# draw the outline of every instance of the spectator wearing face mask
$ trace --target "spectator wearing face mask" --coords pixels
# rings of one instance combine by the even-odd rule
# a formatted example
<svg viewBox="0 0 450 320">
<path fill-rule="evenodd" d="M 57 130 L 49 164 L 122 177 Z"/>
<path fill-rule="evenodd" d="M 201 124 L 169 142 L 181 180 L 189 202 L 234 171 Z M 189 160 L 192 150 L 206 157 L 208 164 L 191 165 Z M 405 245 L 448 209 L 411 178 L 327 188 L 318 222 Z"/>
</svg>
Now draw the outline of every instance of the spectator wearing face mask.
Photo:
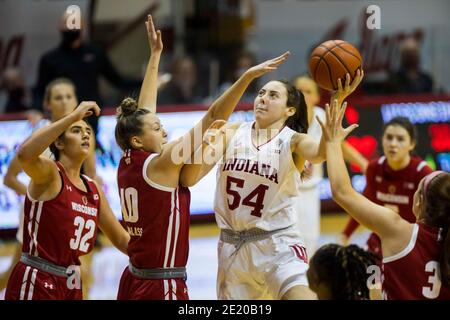
<svg viewBox="0 0 450 320">
<path fill-rule="evenodd" d="M 431 75 L 422 70 L 420 64 L 420 47 L 418 42 L 412 38 L 407 38 L 402 42 L 401 51 L 401 57 L 400 68 L 389 76 L 387 91 L 391 93 L 431 93 L 433 90 L 433 80 Z"/>
<path fill-rule="evenodd" d="M 34 107 L 41 108 L 46 85 L 55 79 L 63 77 L 69 79 L 75 84 L 77 95 L 80 101 L 96 101 L 99 105 L 103 106 L 99 88 L 99 82 L 100 76 L 103 76 L 106 80 L 119 89 L 129 91 L 139 87 L 141 81 L 126 79 L 120 75 L 112 64 L 110 60 L 102 49 L 89 43 L 84 42 L 82 37 L 83 29 L 83 22 L 80 29 L 69 29 L 70 24 L 67 23 L 68 16 L 65 13 L 60 20 L 59 28 L 61 36 L 61 42 L 57 47 L 49 51 L 42 56 L 40 60 L 34 98 Z M 97 131 L 97 117 L 90 117 L 88 120 L 96 133 Z"/>
</svg>

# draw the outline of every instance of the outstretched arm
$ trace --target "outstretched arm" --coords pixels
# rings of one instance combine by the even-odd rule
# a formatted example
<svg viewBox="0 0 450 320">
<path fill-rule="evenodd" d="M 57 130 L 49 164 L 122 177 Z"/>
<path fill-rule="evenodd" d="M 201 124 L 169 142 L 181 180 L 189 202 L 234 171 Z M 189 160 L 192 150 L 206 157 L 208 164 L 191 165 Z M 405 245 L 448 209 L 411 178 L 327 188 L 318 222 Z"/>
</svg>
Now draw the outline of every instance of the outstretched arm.
<svg viewBox="0 0 450 320">
<path fill-rule="evenodd" d="M 227 120 L 247 88 L 253 80 L 266 74 L 274 70 L 287 59 L 290 53 L 288 51 L 282 55 L 273 59 L 268 60 L 247 70 L 241 77 L 212 104 L 205 115 L 198 124 L 185 135 L 179 139 L 168 144 L 164 148 L 159 161 L 166 166 L 172 164 L 171 157 L 172 150 L 176 147 L 184 146 L 188 147 L 180 151 L 181 165 L 187 162 L 202 143 L 202 138 L 205 132 L 215 120 Z"/>
<path fill-rule="evenodd" d="M 344 158 L 347 162 L 354 163 L 358 165 L 364 174 L 366 170 L 369 162 L 364 156 L 349 143 L 347 141 L 343 141 L 342 145 L 342 149 Z"/>
<path fill-rule="evenodd" d="M 185 164 L 182 169 L 180 176 L 180 184 L 186 187 L 191 187 L 201 180 L 204 176 L 208 174 L 215 165 L 222 157 L 226 150 L 228 143 L 232 138 L 236 130 L 240 124 L 238 123 L 230 123 L 226 124 L 224 120 L 216 120 L 205 133 L 202 144 L 196 151 L 193 159 L 193 163 Z"/>
<path fill-rule="evenodd" d="M 138 101 L 138 107 L 147 109 L 153 113 L 156 113 L 157 97 L 157 88 L 158 70 L 161 54 L 163 49 L 162 36 L 160 29 L 156 31 L 153 23 L 152 16 L 148 14 L 148 19 L 145 23 L 146 27 L 149 45 L 151 53 L 144 78 L 141 89 Z"/>
<path fill-rule="evenodd" d="M 15 155 L 12 159 L 9 165 L 6 173 L 4 179 L 4 185 L 5 185 L 13 190 L 18 194 L 21 195 L 25 195 L 27 190 L 27 186 L 21 182 L 18 178 L 19 173 L 23 170 L 22 169 L 19 161 L 17 155 Z"/>
<path fill-rule="evenodd" d="M 358 126 L 355 124 L 345 129 L 342 128 L 341 124 L 345 112 L 346 104 L 341 108 L 335 99 L 331 107 L 327 103 L 326 110 L 326 125 L 319 118 L 318 121 L 322 128 L 322 133 L 326 143 L 326 147 L 327 169 L 333 195 L 333 199 L 360 223 L 373 231 L 379 235 L 381 239 L 391 239 L 402 232 L 408 223 L 392 210 L 376 204 L 354 190 L 351 183 L 343 157 L 342 149 L 341 145 L 346 136 Z"/>
</svg>

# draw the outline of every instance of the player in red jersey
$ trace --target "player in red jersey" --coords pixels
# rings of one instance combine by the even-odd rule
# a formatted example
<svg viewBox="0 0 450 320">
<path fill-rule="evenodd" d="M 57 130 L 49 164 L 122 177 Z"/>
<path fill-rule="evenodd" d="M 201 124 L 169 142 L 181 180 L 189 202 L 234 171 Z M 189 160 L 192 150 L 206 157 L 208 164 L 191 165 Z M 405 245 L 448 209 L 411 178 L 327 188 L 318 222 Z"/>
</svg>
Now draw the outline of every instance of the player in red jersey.
<svg viewBox="0 0 450 320">
<path fill-rule="evenodd" d="M 188 189 L 180 185 L 180 173 L 184 164 L 189 162 L 195 150 L 200 146 L 204 132 L 218 119 L 228 119 L 243 93 L 252 80 L 273 70 L 287 58 L 288 53 L 249 69 L 221 96 L 213 103 L 200 122 L 185 135 L 174 141 L 166 144 L 166 133 L 156 115 L 157 80 L 158 64 L 163 47 L 160 30 L 156 32 L 150 15 L 146 23 L 151 53 L 150 59 L 137 104 L 132 98 L 125 99 L 121 104 L 116 127 L 116 139 L 119 145 L 124 151 L 124 155 L 120 162 L 118 172 L 118 187 L 121 199 L 122 215 L 131 238 L 128 248 L 130 263 L 123 273 L 119 286 L 118 299 L 156 299 L 163 300 L 188 299 L 185 268 L 188 256 L 188 237 L 190 213 L 189 208 L 190 194 Z"/>
<path fill-rule="evenodd" d="M 62 118 L 71 112 L 77 107 L 78 103 L 75 86 L 71 80 L 64 78 L 58 78 L 53 80 L 46 86 L 43 104 L 48 112 L 51 120 L 42 119 L 38 122 L 33 131 L 45 126 Z M 13 190 L 19 195 L 26 196 L 27 186 L 20 181 L 18 175 L 23 172 L 16 154 L 11 160 L 5 175 L 4 184 Z M 16 236 L 17 243 L 15 245 L 13 258 L 9 267 L 4 273 L 0 274 L 0 290 L 6 287 L 8 279 L 14 267 L 20 259 L 22 253 L 23 235 L 24 230 L 23 225 L 24 216 L 22 206 L 19 216 L 19 224 Z M 92 135 L 91 147 L 91 151 L 83 164 L 83 173 L 92 178 L 101 185 L 102 183 L 100 177 L 96 175 L 95 156 L 95 139 Z M 83 293 L 87 294 L 89 290 L 89 281 L 85 281 L 89 278 L 89 263 L 82 261 L 81 271 L 83 280 Z M 54 159 L 49 147 L 42 153 L 50 159 Z M 82 259 L 89 256 L 85 255 Z"/>
<path fill-rule="evenodd" d="M 129 236 L 114 216 L 102 191 L 93 180 L 80 174 L 82 164 L 90 152 L 91 127 L 82 119 L 94 113 L 98 116 L 101 111 L 95 102 L 82 102 L 73 112 L 52 124 L 37 131 L 19 148 L 18 157 L 21 167 L 31 177 L 24 208 L 24 233 L 21 259 L 14 269 L 8 282 L 5 298 L 9 300 L 70 299 L 81 299 L 82 295 L 79 265 L 79 257 L 92 250 L 98 225 L 117 248 L 126 253 Z M 55 156 L 55 161 L 49 159 L 41 154 L 50 146 Z"/>
<path fill-rule="evenodd" d="M 417 220 L 413 223 L 409 222 L 392 209 L 387 207 L 376 204 L 354 190 L 344 163 L 341 146 L 343 139 L 358 125 L 353 125 L 343 130 L 341 125 L 345 110 L 345 104 L 342 108 L 335 100 L 332 107 L 327 106 L 326 126 L 319 119 L 326 142 L 327 168 L 334 200 L 360 223 L 380 236 L 383 255 L 382 280 L 383 299 L 450 299 L 450 174 L 442 171 L 433 172 L 422 179 L 413 197 L 412 212 Z"/>
<path fill-rule="evenodd" d="M 433 171 L 421 158 L 409 154 L 414 150 L 417 140 L 417 130 L 413 124 L 407 118 L 401 117 L 397 117 L 392 119 L 384 125 L 382 140 L 384 156 L 378 158 L 371 161 L 366 172 L 366 187 L 363 193 L 366 197 L 377 204 L 382 205 L 391 209 L 398 213 L 401 217 L 409 222 L 413 223 L 417 220 L 412 212 L 413 198 L 415 192 L 422 178 Z M 380 240 L 376 234 L 372 233 L 367 242 L 367 249 L 376 254 L 380 260 L 382 256 Z M 351 218 L 342 233 L 342 241 L 345 245 L 351 235 L 359 225 L 355 219 Z"/>
</svg>

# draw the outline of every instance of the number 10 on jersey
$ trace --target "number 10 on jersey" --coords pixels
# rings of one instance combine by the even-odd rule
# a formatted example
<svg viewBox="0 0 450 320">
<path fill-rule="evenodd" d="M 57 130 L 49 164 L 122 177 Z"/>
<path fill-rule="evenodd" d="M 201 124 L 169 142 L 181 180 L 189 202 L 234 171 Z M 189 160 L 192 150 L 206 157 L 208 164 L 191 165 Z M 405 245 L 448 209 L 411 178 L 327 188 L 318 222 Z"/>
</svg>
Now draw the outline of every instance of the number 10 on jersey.
<svg viewBox="0 0 450 320">
<path fill-rule="evenodd" d="M 137 223 L 139 215 L 138 214 L 138 191 L 132 187 L 125 188 L 127 189 L 120 188 L 121 208 L 122 213 L 124 221 L 132 223 Z"/>
</svg>

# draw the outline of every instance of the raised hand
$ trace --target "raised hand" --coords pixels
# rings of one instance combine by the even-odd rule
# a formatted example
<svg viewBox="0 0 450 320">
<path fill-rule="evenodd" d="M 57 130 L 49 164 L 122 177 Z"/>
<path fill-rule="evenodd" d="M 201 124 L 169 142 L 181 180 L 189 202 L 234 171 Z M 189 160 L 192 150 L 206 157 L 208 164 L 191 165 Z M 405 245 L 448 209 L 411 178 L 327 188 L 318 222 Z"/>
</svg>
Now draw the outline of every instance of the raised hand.
<svg viewBox="0 0 450 320">
<path fill-rule="evenodd" d="M 289 51 L 288 51 L 283 54 L 275 58 L 265 61 L 262 63 L 252 67 L 245 72 L 253 78 L 257 78 L 262 76 L 269 72 L 276 70 L 279 65 L 285 62 L 288 57 L 289 57 L 290 53 Z"/>
<path fill-rule="evenodd" d="M 151 53 L 162 52 L 163 49 L 162 36 L 160 29 L 156 30 L 151 15 L 148 15 L 148 19 L 145 23 L 147 31 L 148 40 L 150 49 L 151 49 Z"/>
<path fill-rule="evenodd" d="M 349 133 L 359 126 L 358 124 L 354 124 L 344 129 L 342 126 L 342 121 L 345 114 L 347 103 L 343 102 L 342 108 L 337 99 L 333 99 L 331 108 L 329 104 L 326 104 L 326 122 L 325 124 L 321 121 L 319 117 L 316 117 L 322 129 L 322 133 L 324 137 L 326 142 L 340 142 L 344 140 Z"/>
<path fill-rule="evenodd" d="M 342 80 L 340 78 L 337 80 L 338 86 L 338 90 L 334 92 L 332 96 L 331 101 L 337 99 L 339 103 L 343 103 L 343 102 L 358 86 L 361 82 L 364 76 L 364 71 L 359 69 L 358 68 L 356 75 L 351 83 L 350 82 L 350 75 L 348 72 L 346 75 L 345 84 L 343 88 L 342 84 Z"/>
<path fill-rule="evenodd" d="M 74 121 L 76 121 L 81 120 L 94 114 L 99 117 L 101 110 L 95 101 L 84 101 L 79 104 L 79 106 L 70 114 L 74 117 Z"/>
</svg>

